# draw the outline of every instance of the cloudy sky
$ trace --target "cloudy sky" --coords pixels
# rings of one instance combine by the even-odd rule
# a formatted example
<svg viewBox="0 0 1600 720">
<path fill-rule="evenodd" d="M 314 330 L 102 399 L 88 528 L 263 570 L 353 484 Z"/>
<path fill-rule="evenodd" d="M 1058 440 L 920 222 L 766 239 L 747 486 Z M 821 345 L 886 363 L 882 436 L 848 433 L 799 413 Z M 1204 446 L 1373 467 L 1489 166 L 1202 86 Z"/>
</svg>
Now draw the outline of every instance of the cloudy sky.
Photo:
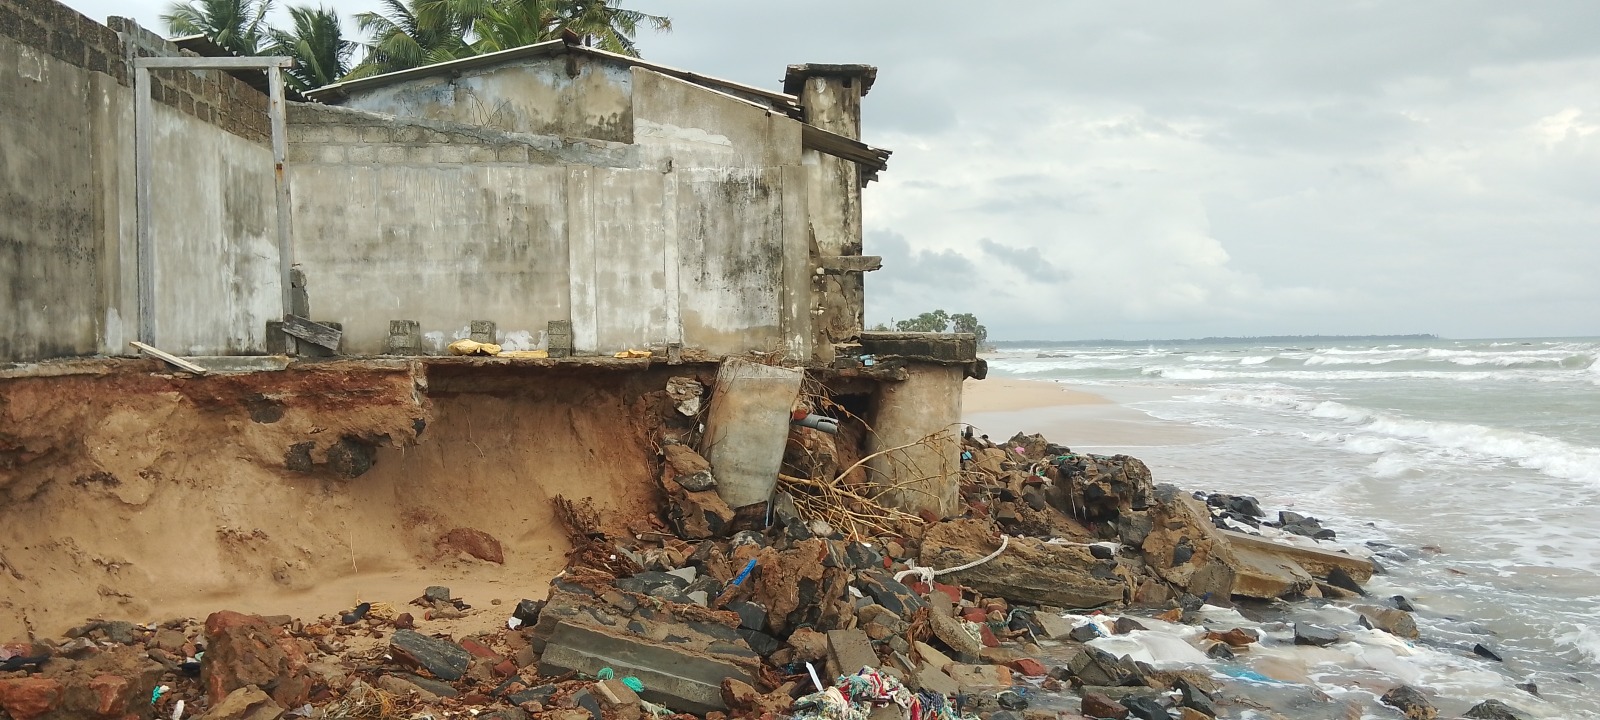
<svg viewBox="0 0 1600 720">
<path fill-rule="evenodd" d="M 646 58 L 775 89 L 788 62 L 862 62 L 879 66 L 879 80 L 864 104 L 864 140 L 894 150 L 889 171 L 866 190 L 866 253 L 885 257 L 885 269 L 869 275 L 869 323 L 907 317 L 934 308 L 977 313 L 995 338 L 1169 338 L 1213 335 L 1435 333 L 1451 337 L 1600 335 L 1600 55 L 1592 0 L 1507 3 L 1496 0 L 1356 2 L 1027 2 L 634 0 L 628 6 L 672 16 L 674 32 L 640 38 Z M 156 28 L 165 0 L 67 0 L 93 18 L 121 13 Z M 372 8 L 373 0 L 334 0 L 347 14 Z"/>
</svg>

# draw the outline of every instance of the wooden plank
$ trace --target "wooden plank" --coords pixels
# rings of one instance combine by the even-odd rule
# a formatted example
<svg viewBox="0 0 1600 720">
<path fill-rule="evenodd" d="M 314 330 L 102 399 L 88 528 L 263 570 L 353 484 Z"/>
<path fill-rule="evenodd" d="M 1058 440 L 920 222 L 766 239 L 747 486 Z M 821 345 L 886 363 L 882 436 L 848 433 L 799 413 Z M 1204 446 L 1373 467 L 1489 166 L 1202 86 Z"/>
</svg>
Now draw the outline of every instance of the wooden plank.
<svg viewBox="0 0 1600 720">
<path fill-rule="evenodd" d="M 283 331 L 295 337 L 329 349 L 337 352 L 342 335 L 342 331 L 314 322 L 302 317 L 291 314 L 284 316 Z"/>
<path fill-rule="evenodd" d="M 207 375 L 208 371 L 200 366 L 141 342 L 137 341 L 130 341 L 130 345 L 147 355 L 154 357 L 185 371 L 198 375 Z"/>
</svg>

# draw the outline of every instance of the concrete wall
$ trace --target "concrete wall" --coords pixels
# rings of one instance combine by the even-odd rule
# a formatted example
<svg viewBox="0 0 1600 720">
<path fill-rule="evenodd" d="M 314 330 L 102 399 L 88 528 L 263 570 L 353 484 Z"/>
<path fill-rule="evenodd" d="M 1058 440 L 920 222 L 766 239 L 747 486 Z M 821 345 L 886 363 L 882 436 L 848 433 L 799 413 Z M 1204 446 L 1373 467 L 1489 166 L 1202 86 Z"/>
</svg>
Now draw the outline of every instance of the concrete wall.
<svg viewBox="0 0 1600 720">
<path fill-rule="evenodd" d="M 782 349 L 799 358 L 809 358 L 809 266 L 806 177 L 800 162 L 799 123 L 732 97 L 650 71 L 617 63 L 627 75 L 590 64 L 579 77 L 608 78 L 614 85 L 584 91 L 605 99 L 622 92 L 637 143 L 624 145 L 601 138 L 573 139 L 460 124 L 453 119 L 455 93 L 425 91 L 421 82 L 357 93 L 341 108 L 296 105 L 291 109 L 289 162 L 297 257 L 307 276 L 313 317 L 343 323 L 346 354 L 383 353 L 390 319 L 419 320 L 430 351 L 465 335 L 473 319 L 493 320 L 508 347 L 543 348 L 548 321 L 570 320 L 575 349 L 586 354 L 678 344 L 719 354 Z M 545 64 L 532 62 L 497 72 L 474 87 L 509 92 L 552 79 Z M 397 118 L 354 109 L 378 106 L 404 114 Z M 563 130 L 610 132 L 583 122 Z"/>
<path fill-rule="evenodd" d="M 0 303 L 0 362 L 126 352 L 126 341 L 137 337 L 138 322 L 133 165 L 133 96 L 126 54 L 175 54 L 175 47 L 123 20 L 114 31 L 49 0 L 0 0 Z M 197 354 L 262 352 L 265 316 L 277 316 L 278 292 L 275 244 L 261 241 L 273 234 L 272 170 L 265 97 L 223 74 L 162 71 L 153 86 L 157 197 L 153 207 L 157 265 L 156 344 L 179 353 Z"/>
<path fill-rule="evenodd" d="M 489 67 L 469 68 L 452 78 L 428 75 L 356 92 L 338 104 L 354 109 L 405 117 L 423 118 L 510 132 L 592 138 L 623 143 L 632 143 L 634 130 L 631 97 L 632 72 L 624 65 L 575 54 L 563 54 L 528 58 Z"/>
</svg>

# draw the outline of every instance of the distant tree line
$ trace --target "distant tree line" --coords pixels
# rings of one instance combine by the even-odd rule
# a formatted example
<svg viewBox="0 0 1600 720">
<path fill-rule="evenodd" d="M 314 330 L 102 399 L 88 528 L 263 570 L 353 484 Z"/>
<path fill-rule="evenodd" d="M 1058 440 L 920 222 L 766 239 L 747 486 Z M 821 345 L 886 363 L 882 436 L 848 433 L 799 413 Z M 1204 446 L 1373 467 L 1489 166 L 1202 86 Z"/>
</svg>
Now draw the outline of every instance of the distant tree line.
<svg viewBox="0 0 1600 720">
<path fill-rule="evenodd" d="M 987 330 L 972 313 L 949 314 L 943 308 L 930 312 L 925 312 L 911 319 L 893 321 L 893 330 L 903 332 L 932 332 L 943 333 L 948 332 L 975 334 L 978 347 L 982 348 L 987 346 Z M 879 323 L 872 330 L 887 331 L 891 329 L 889 325 Z"/>
<path fill-rule="evenodd" d="M 325 6 L 289 5 L 289 27 L 273 27 L 267 18 L 276 0 L 190 0 L 173 4 L 161 18 L 174 35 L 204 35 L 223 48 L 240 56 L 270 55 L 287 56 L 296 60 L 296 67 L 286 72 L 286 84 L 302 92 L 343 80 L 419 67 L 571 36 L 600 49 L 638 57 L 636 37 L 641 27 L 670 32 L 671 19 L 619 7 L 621 0 L 383 0 L 383 11 L 358 13 L 352 19 L 364 37 L 360 42 L 345 37 L 342 20 L 335 10 Z"/>
</svg>

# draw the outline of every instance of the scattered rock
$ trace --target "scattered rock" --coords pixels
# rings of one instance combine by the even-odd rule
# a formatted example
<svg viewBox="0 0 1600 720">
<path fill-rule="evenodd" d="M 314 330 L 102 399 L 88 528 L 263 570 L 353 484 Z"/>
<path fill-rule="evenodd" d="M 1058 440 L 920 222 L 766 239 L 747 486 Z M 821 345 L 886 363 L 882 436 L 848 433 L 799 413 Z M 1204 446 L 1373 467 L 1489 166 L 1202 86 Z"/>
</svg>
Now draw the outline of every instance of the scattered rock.
<svg viewBox="0 0 1600 720">
<path fill-rule="evenodd" d="M 1417 690 L 1409 686 L 1402 685 L 1391 690 L 1383 695 L 1380 699 L 1382 703 L 1400 710 L 1407 720 L 1433 720 L 1439 715 L 1435 707 Z"/>
<path fill-rule="evenodd" d="M 263 691 L 255 686 L 249 686 L 234 690 L 202 716 L 201 720 L 277 720 L 285 710 Z"/>
<path fill-rule="evenodd" d="M 305 672 L 305 659 L 293 642 L 262 618 L 230 611 L 221 611 L 208 616 L 204 626 L 207 648 L 200 665 L 201 680 L 211 701 L 218 704 L 231 692 L 245 687 L 254 686 L 266 691 L 280 707 L 297 707 L 305 703 L 312 683 Z"/>
<path fill-rule="evenodd" d="M 1354 606 L 1350 609 L 1355 610 L 1361 614 L 1362 618 L 1369 626 L 1403 638 L 1412 639 L 1419 637 L 1419 632 L 1413 616 L 1409 613 L 1400 609 L 1371 606 Z"/>
<path fill-rule="evenodd" d="M 1503 662 L 1503 658 L 1498 652 L 1485 644 L 1479 643 L 1474 645 L 1473 649 L 1473 653 L 1481 657 L 1497 662 Z"/>
<path fill-rule="evenodd" d="M 1463 717 L 1475 720 L 1527 720 L 1529 716 L 1523 712 L 1496 699 L 1491 699 L 1480 703 L 1467 711 Z"/>
<path fill-rule="evenodd" d="M 1129 712 L 1127 708 L 1103 694 L 1094 692 L 1087 692 L 1083 694 L 1081 706 L 1081 714 L 1088 718 L 1123 720 L 1128 717 Z"/>
<path fill-rule="evenodd" d="M 1142 695 L 1130 695 L 1120 700 L 1120 704 L 1127 708 L 1130 716 L 1142 720 L 1172 720 L 1164 705 L 1156 699 Z"/>
<path fill-rule="evenodd" d="M 1323 647 L 1334 644 L 1340 640 L 1339 632 L 1333 630 L 1304 623 L 1294 623 L 1294 642 L 1298 645 L 1307 645 L 1319 647 Z"/>
<path fill-rule="evenodd" d="M 20 678 L 0 679 L 0 706 L 15 720 L 33 720 L 54 710 L 59 706 L 65 695 L 65 687 L 55 679 L 30 677 Z"/>
<path fill-rule="evenodd" d="M 1084 647 L 1069 663 L 1066 667 L 1067 674 L 1074 678 L 1078 684 L 1088 686 L 1116 686 L 1137 684 L 1141 673 L 1129 658 L 1118 658 L 1104 651 L 1094 647 Z"/>
<path fill-rule="evenodd" d="M 445 534 L 438 542 L 440 549 L 464 554 L 480 560 L 497 564 L 504 564 L 503 548 L 499 540 L 484 531 L 471 528 L 454 528 Z"/>
<path fill-rule="evenodd" d="M 472 655 L 455 643 L 423 635 L 412 630 L 399 630 L 390 637 L 390 650 L 411 665 L 424 668 L 436 678 L 452 682 L 460 679 L 466 673 Z"/>
</svg>

